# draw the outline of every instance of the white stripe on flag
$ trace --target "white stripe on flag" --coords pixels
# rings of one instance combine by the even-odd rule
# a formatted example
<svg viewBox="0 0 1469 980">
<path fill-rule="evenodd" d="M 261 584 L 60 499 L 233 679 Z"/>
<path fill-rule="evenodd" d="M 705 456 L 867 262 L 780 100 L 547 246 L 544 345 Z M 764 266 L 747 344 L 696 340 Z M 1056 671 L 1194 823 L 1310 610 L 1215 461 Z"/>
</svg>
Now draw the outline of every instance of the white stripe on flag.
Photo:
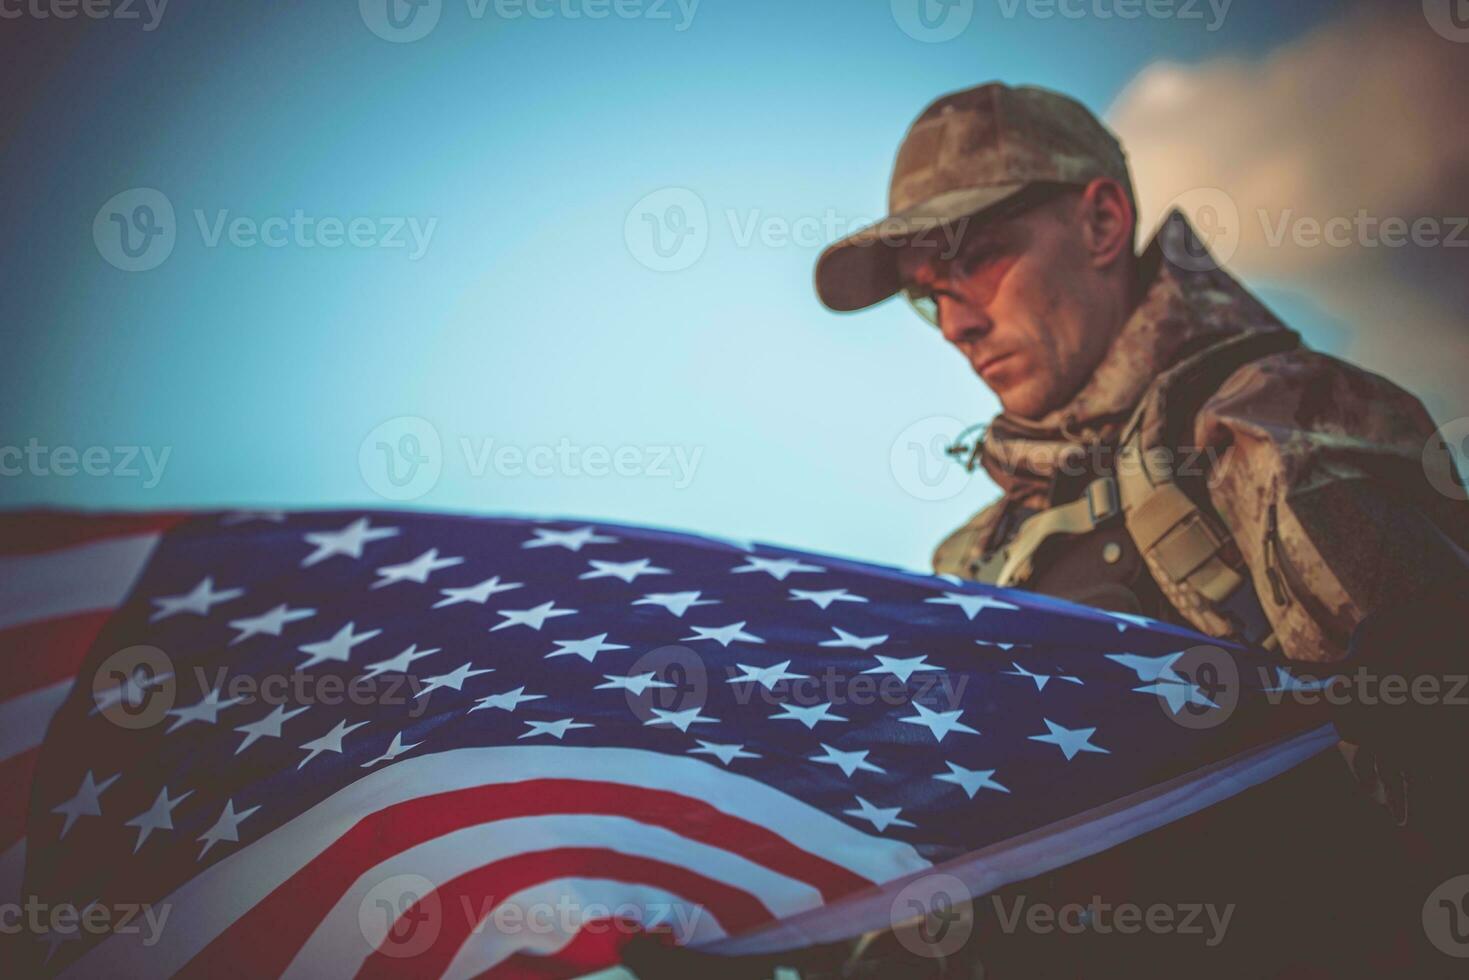
<svg viewBox="0 0 1469 980">
<path fill-rule="evenodd" d="M 362 961 L 382 944 L 393 922 L 380 915 L 363 916 L 364 903 L 377 885 L 399 876 L 416 876 L 438 888 L 470 870 L 521 854 L 561 847 L 597 848 L 670 863 L 733 886 L 753 895 L 778 916 L 792 915 L 821 905 L 822 897 L 814 887 L 772 871 L 725 850 L 685 838 L 669 830 L 620 816 L 558 815 L 504 819 L 465 828 L 404 851 L 361 876 L 336 903 L 292 963 L 284 976 L 302 978 L 354 974 Z M 470 917 L 477 923 L 482 910 L 477 903 L 472 909 L 443 908 L 440 915 Z M 399 894 L 392 896 L 392 906 L 400 912 Z M 504 956 L 514 952 L 514 946 L 506 947 Z"/>
<path fill-rule="evenodd" d="M 0 703 L 0 761 L 6 760 L 40 745 L 52 717 L 65 699 L 73 684 L 72 678 L 47 686 Z M 29 787 L 8 787 L 6 791 L 28 793 Z"/>
<path fill-rule="evenodd" d="M 520 908 L 558 908 L 569 896 L 582 907 L 601 904 L 615 914 L 619 906 L 634 905 L 642 909 L 668 909 L 662 924 L 671 924 L 677 934 L 693 943 L 709 943 L 724 937 L 724 932 L 707 911 L 660 889 L 601 879 L 562 878 L 548 881 L 508 896 L 504 905 Z M 560 952 L 576 935 L 557 928 L 548 932 L 529 928 L 511 936 L 497 931 L 492 922 L 468 939 L 445 971 L 441 980 L 471 980 L 519 952 L 547 956 Z M 609 931 L 620 928 L 609 921 L 587 927 Z"/>
<path fill-rule="evenodd" d="M 0 558 L 0 629 L 44 619 L 115 607 L 121 604 L 160 539 L 157 533 L 106 539 L 53 551 Z"/>
<path fill-rule="evenodd" d="M 62 976 L 89 977 L 105 973 L 120 975 L 168 975 L 177 972 L 207 944 L 364 817 L 388 806 L 427 795 L 477 786 L 519 782 L 532 778 L 581 779 L 667 791 L 700 801 L 720 801 L 720 811 L 775 832 L 799 848 L 875 882 L 887 881 L 930 866 L 909 844 L 869 834 L 758 781 L 700 760 L 635 749 L 560 746 L 512 746 L 462 749 L 398 761 L 351 784 L 293 820 L 195 876 L 167 898 L 173 910 L 168 928 L 153 948 L 143 946 L 140 936 L 112 934 L 73 963 Z"/>
</svg>

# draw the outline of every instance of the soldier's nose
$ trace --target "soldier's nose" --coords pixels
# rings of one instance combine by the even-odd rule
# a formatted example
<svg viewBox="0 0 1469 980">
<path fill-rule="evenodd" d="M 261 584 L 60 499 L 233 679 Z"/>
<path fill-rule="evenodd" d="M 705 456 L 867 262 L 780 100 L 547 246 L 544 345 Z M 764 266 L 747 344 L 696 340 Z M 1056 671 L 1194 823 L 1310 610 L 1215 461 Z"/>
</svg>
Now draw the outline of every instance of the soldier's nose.
<svg viewBox="0 0 1469 980">
<path fill-rule="evenodd" d="M 940 328 L 946 340 L 955 345 L 960 345 L 978 340 L 991 331 L 992 323 L 989 318 L 973 308 L 944 296 L 938 298 L 938 308 Z"/>
</svg>

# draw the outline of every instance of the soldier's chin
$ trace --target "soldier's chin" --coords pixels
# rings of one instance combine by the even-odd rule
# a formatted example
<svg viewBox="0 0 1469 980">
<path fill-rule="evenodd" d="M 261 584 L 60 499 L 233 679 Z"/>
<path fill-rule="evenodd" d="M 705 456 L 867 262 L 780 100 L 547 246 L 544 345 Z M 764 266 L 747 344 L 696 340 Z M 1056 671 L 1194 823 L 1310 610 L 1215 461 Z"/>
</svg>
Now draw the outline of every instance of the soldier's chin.
<svg viewBox="0 0 1469 980">
<path fill-rule="evenodd" d="M 999 400 L 1004 411 L 1011 416 L 1026 419 L 1040 419 L 1050 411 L 1053 406 L 1049 404 L 1050 399 L 1044 385 L 1034 378 L 1007 378 L 1002 381 L 985 380 Z"/>
</svg>

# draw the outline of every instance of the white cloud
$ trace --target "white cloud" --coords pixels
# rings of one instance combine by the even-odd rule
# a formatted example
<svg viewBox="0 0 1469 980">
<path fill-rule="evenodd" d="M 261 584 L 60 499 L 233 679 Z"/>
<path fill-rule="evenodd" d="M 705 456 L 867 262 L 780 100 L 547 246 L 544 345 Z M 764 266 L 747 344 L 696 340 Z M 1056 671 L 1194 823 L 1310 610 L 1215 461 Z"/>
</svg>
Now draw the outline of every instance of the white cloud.
<svg viewBox="0 0 1469 980">
<path fill-rule="evenodd" d="M 1423 397 L 1442 419 L 1469 415 L 1469 166 L 1469 45 L 1450 42 L 1429 27 L 1418 4 L 1403 3 L 1389 10 L 1362 7 L 1257 60 L 1223 58 L 1192 65 L 1157 62 L 1140 73 L 1119 96 L 1107 116 L 1129 152 L 1145 234 L 1175 200 L 1206 225 L 1211 215 L 1197 215 L 1198 204 L 1222 199 L 1199 188 L 1217 188 L 1237 212 L 1237 245 L 1225 264 L 1243 279 L 1301 291 L 1350 331 L 1349 358 L 1410 388 Z M 1391 217 L 1422 240 L 1435 233 L 1440 244 L 1388 245 Z"/>
</svg>

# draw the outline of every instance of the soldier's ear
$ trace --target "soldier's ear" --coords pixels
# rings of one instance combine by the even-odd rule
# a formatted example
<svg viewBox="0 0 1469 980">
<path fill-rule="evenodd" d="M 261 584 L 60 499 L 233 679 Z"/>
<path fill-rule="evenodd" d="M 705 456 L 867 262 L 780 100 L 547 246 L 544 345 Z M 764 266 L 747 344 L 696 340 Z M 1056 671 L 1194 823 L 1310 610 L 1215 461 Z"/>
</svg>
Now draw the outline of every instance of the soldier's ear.
<svg viewBox="0 0 1469 980">
<path fill-rule="evenodd" d="M 1089 182 L 1082 191 L 1079 212 L 1084 243 L 1090 256 L 1093 267 L 1101 271 L 1129 261 L 1133 254 L 1136 217 L 1132 202 L 1125 188 L 1117 180 L 1107 177 L 1098 177 Z"/>
</svg>

